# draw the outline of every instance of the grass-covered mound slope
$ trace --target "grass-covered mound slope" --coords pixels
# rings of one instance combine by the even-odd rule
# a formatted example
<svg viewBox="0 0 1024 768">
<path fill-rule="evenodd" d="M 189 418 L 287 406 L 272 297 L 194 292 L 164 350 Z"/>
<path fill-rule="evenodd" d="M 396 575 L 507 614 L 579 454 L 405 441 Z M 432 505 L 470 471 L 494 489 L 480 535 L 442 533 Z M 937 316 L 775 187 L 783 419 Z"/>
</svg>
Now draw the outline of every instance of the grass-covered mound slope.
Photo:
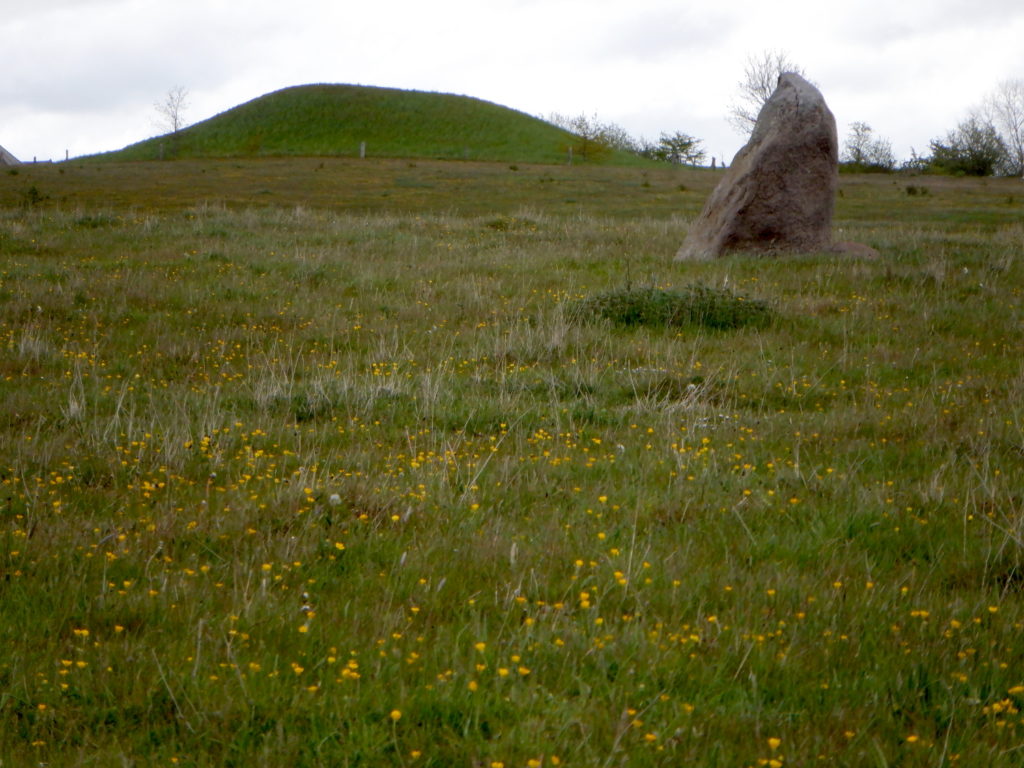
<svg viewBox="0 0 1024 768">
<path fill-rule="evenodd" d="M 156 137 L 99 157 L 112 160 L 149 160 L 179 158 L 286 156 L 359 156 L 361 142 L 366 142 L 366 156 L 407 158 L 462 159 L 504 162 L 547 163 L 564 161 L 573 136 L 545 121 L 500 105 L 465 96 L 353 85 L 305 85 L 272 92 L 171 135 Z M 628 153 L 611 153 L 602 159 L 610 163 L 638 162 Z"/>
</svg>

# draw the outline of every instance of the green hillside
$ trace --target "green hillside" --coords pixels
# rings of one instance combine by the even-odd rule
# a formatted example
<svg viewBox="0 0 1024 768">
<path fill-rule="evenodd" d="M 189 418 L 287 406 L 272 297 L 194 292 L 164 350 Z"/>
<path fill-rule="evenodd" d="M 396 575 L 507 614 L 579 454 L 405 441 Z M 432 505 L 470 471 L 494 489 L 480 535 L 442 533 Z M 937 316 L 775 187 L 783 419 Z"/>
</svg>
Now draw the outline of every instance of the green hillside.
<svg viewBox="0 0 1024 768">
<path fill-rule="evenodd" d="M 192 158 L 283 156 L 359 156 L 361 142 L 365 142 L 367 157 L 458 159 L 506 162 L 547 163 L 563 162 L 574 136 L 544 121 L 499 105 L 466 96 L 351 85 L 308 85 L 284 89 L 263 96 L 173 134 L 154 138 L 96 157 L 111 160 L 143 160 Z M 628 153 L 614 152 L 600 159 L 617 165 L 643 162 Z"/>
</svg>

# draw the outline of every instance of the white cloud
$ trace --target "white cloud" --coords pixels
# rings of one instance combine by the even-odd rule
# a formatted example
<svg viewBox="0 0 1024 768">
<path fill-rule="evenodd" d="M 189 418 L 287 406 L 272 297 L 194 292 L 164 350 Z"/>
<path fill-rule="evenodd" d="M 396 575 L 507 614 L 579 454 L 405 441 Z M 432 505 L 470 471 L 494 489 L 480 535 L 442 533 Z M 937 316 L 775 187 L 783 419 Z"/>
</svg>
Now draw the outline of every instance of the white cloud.
<svg viewBox="0 0 1024 768">
<path fill-rule="evenodd" d="M 1016 0 L 904 0 L 900 3 L 871 0 L 821 8 L 820 0 L 722 0 L 712 5 L 659 0 L 511 0 L 487 4 L 474 0 L 385 0 L 355 4 L 309 0 L 283 8 L 277 0 L 177 0 L 33 0 L 5 10 L 0 20 L 5 76 L 0 82 L 0 143 L 16 154 L 61 157 L 66 146 L 76 154 L 116 148 L 152 133 L 153 104 L 175 84 L 191 92 L 190 120 L 199 120 L 275 89 L 311 82 L 344 82 L 464 93 L 534 114 L 593 112 L 653 138 L 662 130 L 683 130 L 701 137 L 711 153 L 732 155 L 743 141 L 724 122 L 747 56 L 765 49 L 785 49 L 820 85 L 843 131 L 852 120 L 867 120 L 903 154 L 947 130 L 1000 79 L 1024 75 L 1024 7 Z"/>
</svg>

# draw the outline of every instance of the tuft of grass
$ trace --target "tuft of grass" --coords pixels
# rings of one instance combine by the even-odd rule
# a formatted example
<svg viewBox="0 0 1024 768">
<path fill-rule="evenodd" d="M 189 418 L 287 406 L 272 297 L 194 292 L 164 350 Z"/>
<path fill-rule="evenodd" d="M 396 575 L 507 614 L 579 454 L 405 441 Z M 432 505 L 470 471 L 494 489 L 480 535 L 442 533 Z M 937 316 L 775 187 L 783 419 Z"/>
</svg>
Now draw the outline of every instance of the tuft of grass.
<svg viewBox="0 0 1024 768">
<path fill-rule="evenodd" d="M 746 327 L 763 327 L 770 323 L 773 313 L 767 302 L 736 295 L 727 289 L 720 289 L 700 284 L 696 284 L 673 290 L 650 287 L 612 289 L 579 301 L 573 309 L 572 315 L 579 320 L 602 318 L 622 326 L 645 326 L 659 328 L 668 328 L 692 325 L 718 330 L 725 330 Z"/>
</svg>

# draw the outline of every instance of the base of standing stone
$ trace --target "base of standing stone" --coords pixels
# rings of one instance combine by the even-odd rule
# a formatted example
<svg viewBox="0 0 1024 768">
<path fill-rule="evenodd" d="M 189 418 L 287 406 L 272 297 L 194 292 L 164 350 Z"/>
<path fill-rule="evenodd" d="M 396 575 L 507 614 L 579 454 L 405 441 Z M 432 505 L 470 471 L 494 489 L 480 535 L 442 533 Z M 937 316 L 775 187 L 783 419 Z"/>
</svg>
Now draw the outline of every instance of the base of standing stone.
<svg viewBox="0 0 1024 768">
<path fill-rule="evenodd" d="M 691 249 L 686 251 L 680 250 L 676 257 L 676 261 L 708 261 L 723 255 L 735 255 L 748 254 L 762 256 L 778 256 L 798 254 L 834 254 L 856 259 L 864 259 L 871 260 L 880 258 L 880 252 L 874 248 L 865 244 L 851 241 L 837 241 L 820 247 L 800 248 L 779 248 L 770 243 L 766 243 L 760 248 L 727 249 L 716 252 L 708 250 L 699 251 Z"/>
<path fill-rule="evenodd" d="M 869 259 L 876 259 L 880 257 L 880 252 L 870 246 L 860 243 L 849 241 L 840 241 L 832 244 L 827 250 L 827 252 L 840 254 L 854 258 Z"/>
</svg>

